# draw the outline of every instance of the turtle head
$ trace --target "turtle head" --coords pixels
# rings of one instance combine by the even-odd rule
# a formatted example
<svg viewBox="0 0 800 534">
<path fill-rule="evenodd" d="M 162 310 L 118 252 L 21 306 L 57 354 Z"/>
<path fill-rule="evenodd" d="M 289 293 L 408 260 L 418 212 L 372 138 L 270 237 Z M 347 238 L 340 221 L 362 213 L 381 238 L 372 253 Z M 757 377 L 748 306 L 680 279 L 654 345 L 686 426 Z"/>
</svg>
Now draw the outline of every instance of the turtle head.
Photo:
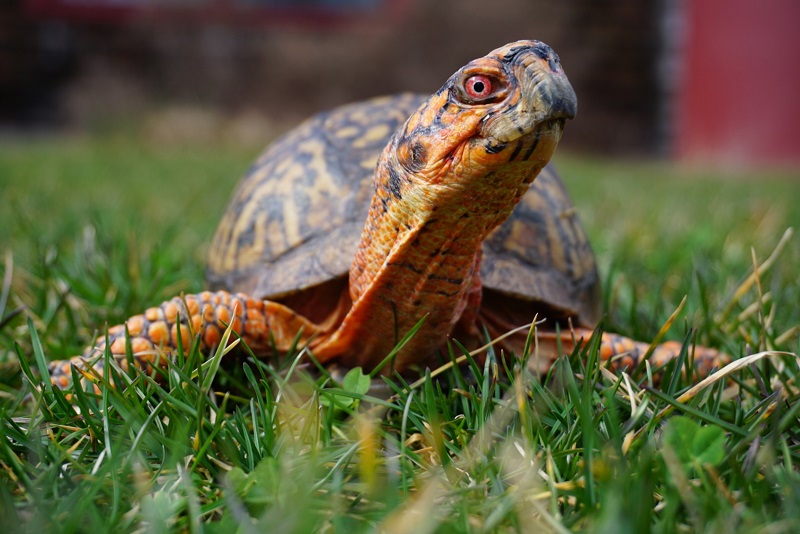
<svg viewBox="0 0 800 534">
<path fill-rule="evenodd" d="M 515 163 L 515 174 L 528 184 L 550 159 L 560 139 L 566 119 L 574 118 L 577 108 L 576 95 L 561 67 L 559 58 L 548 45 L 537 41 L 517 41 L 497 49 L 460 69 L 412 115 L 387 148 L 389 166 L 402 169 L 409 180 L 420 180 L 435 184 L 462 185 L 466 186 L 509 163 Z"/>
</svg>

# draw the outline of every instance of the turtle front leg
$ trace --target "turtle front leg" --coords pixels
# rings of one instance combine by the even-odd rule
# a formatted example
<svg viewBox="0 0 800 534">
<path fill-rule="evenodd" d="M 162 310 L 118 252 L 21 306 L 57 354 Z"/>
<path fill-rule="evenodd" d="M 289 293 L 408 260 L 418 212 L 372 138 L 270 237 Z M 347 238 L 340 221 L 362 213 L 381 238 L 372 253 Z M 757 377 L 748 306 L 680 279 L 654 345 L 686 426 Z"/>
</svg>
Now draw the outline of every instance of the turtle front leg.
<svg viewBox="0 0 800 534">
<path fill-rule="evenodd" d="M 134 365 L 157 380 L 161 375 L 155 369 L 166 369 L 173 358 L 179 342 L 184 349 L 189 349 L 193 336 L 199 336 L 202 351 L 208 351 L 218 346 L 228 325 L 256 353 L 265 352 L 274 344 L 278 351 L 288 351 L 297 334 L 301 332 L 300 343 L 304 343 L 320 331 L 320 327 L 279 303 L 252 298 L 240 293 L 236 295 L 223 291 L 176 297 L 149 309 L 108 330 L 108 341 L 110 352 L 120 368 L 127 371 L 129 364 L 126 354 L 126 325 L 129 336 Z M 72 365 L 88 374 L 102 376 L 105 365 L 106 337 L 101 336 L 79 356 L 66 360 L 50 362 L 49 369 L 52 384 L 62 390 L 72 386 Z M 236 339 L 233 335 L 228 343 Z"/>
<path fill-rule="evenodd" d="M 610 367 L 616 372 L 626 370 L 630 372 L 637 367 L 650 348 L 650 344 L 612 333 L 603 333 L 600 341 L 599 354 L 602 360 L 609 362 Z M 552 332 L 540 333 L 538 338 L 539 350 L 544 366 L 540 371 L 544 371 L 558 355 L 559 344 L 563 353 L 569 354 L 578 346 L 583 347 L 588 343 L 594 331 L 584 328 L 577 328 L 557 335 Z M 702 346 L 694 346 L 689 349 L 693 355 L 695 373 L 698 378 L 703 378 L 709 375 L 714 369 L 722 367 L 731 361 L 730 356 L 715 349 Z M 676 341 L 667 341 L 656 346 L 648 360 L 654 369 L 660 368 L 671 360 L 678 358 L 683 345 Z"/>
</svg>

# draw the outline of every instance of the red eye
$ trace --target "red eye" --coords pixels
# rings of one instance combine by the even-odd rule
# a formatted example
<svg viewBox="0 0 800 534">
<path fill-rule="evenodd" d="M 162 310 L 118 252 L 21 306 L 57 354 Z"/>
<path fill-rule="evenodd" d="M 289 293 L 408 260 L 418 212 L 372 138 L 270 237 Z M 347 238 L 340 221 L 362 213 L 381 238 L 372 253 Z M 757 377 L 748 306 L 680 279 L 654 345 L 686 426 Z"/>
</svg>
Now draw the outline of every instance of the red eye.
<svg viewBox="0 0 800 534">
<path fill-rule="evenodd" d="M 492 81 L 489 77 L 482 75 L 473 75 L 466 80 L 464 84 L 467 95 L 471 98 L 476 99 L 482 99 L 491 95 L 493 91 Z"/>
</svg>

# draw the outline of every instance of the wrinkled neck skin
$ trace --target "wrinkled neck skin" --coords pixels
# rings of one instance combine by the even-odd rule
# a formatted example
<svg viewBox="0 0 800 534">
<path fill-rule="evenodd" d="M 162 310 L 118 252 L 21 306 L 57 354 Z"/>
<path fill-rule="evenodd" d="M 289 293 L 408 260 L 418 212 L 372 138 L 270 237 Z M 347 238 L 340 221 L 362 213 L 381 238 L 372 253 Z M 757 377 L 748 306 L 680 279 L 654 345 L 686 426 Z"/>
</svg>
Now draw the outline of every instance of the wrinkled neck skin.
<svg viewBox="0 0 800 534">
<path fill-rule="evenodd" d="M 423 317 L 422 327 L 395 357 L 394 368 L 404 369 L 442 347 L 467 306 L 468 291 L 479 286 L 478 275 L 482 242 L 491 231 L 506 219 L 553 153 L 561 132 L 549 131 L 520 141 L 526 159 L 498 165 L 496 161 L 482 163 L 480 155 L 486 153 L 487 140 L 471 137 L 447 154 L 435 154 L 442 133 L 434 130 L 421 137 L 415 123 L 430 124 L 423 115 L 447 105 L 442 95 L 434 95 L 391 141 L 378 161 L 374 197 L 350 273 L 350 292 L 352 307 L 327 347 L 336 352 L 336 346 L 346 347 L 347 362 L 368 367 L 376 366 Z M 466 129 L 474 127 L 467 118 L 461 117 Z M 407 140 L 412 133 L 415 144 L 409 148 Z M 436 163 L 423 162 L 421 155 Z"/>
</svg>

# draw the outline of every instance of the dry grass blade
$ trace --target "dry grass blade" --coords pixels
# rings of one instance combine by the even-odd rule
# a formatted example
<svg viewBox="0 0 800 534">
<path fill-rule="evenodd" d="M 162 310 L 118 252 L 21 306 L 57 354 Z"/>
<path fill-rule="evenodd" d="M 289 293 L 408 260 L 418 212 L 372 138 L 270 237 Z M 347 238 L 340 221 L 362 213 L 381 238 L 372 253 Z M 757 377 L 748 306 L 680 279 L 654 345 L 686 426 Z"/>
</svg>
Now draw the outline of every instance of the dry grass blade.
<svg viewBox="0 0 800 534">
<path fill-rule="evenodd" d="M 731 299 L 717 318 L 717 322 L 720 324 L 729 316 L 735 306 L 753 286 L 757 281 L 759 276 L 763 275 L 775 262 L 793 235 L 793 228 L 786 229 L 771 255 L 762 263 L 758 267 L 754 268 L 754 272 L 740 285 L 734 293 Z"/>
<path fill-rule="evenodd" d="M 773 301 L 771 292 L 765 292 L 759 300 L 750 304 L 739 313 L 737 317 L 737 323 L 741 324 L 758 312 L 762 309 L 764 305 L 768 304 Z"/>
<path fill-rule="evenodd" d="M 3 316 L 10 290 L 13 272 L 13 257 L 12 252 L 8 250 L 5 255 L 5 270 L 2 291 L 0 291 L 0 320 Z"/>
<path fill-rule="evenodd" d="M 759 337 L 759 347 L 763 349 L 775 348 L 767 345 L 766 331 L 770 328 L 770 322 L 767 317 L 764 316 L 764 292 L 762 288 L 760 273 L 755 250 L 751 247 L 751 259 L 753 266 L 753 277 L 756 289 L 757 297 L 756 303 L 758 304 L 757 311 L 757 317 L 760 328 L 758 329 Z"/>
<path fill-rule="evenodd" d="M 13 310 L 7 314 L 5 312 L 6 306 L 10 292 L 13 275 L 13 254 L 9 249 L 5 255 L 5 270 L 2 288 L 0 291 L 0 329 L 1 329 L 24 310 L 24 306 L 21 306 Z"/>
<path fill-rule="evenodd" d="M 787 343 L 792 338 L 800 334 L 800 325 L 796 325 L 789 328 L 782 334 L 776 337 L 775 341 L 776 345 L 781 346 Z"/>
<path fill-rule="evenodd" d="M 745 367 L 769 356 L 789 356 L 799 358 L 796 354 L 788 352 L 778 351 L 764 351 L 741 358 L 732 362 L 716 372 L 702 380 L 677 398 L 678 403 L 685 403 L 692 399 L 701 391 L 705 388 L 734 373 Z"/>
<path fill-rule="evenodd" d="M 687 297 L 685 294 L 680 303 L 663 325 L 653 339 L 647 351 L 640 361 L 640 365 L 644 362 L 648 362 L 651 356 L 683 309 L 687 301 Z"/>
<path fill-rule="evenodd" d="M 699 392 L 734 373 L 769 356 L 787 356 L 798 358 L 796 354 L 788 352 L 778 351 L 764 351 L 735 360 L 716 372 L 710 375 L 690 388 L 676 399 L 677 404 L 685 404 L 694 398 Z M 673 406 L 667 406 L 655 415 L 655 420 L 660 421 L 675 409 Z M 636 432 L 634 438 L 638 438 L 642 432 L 647 431 L 647 425 Z"/>
</svg>

